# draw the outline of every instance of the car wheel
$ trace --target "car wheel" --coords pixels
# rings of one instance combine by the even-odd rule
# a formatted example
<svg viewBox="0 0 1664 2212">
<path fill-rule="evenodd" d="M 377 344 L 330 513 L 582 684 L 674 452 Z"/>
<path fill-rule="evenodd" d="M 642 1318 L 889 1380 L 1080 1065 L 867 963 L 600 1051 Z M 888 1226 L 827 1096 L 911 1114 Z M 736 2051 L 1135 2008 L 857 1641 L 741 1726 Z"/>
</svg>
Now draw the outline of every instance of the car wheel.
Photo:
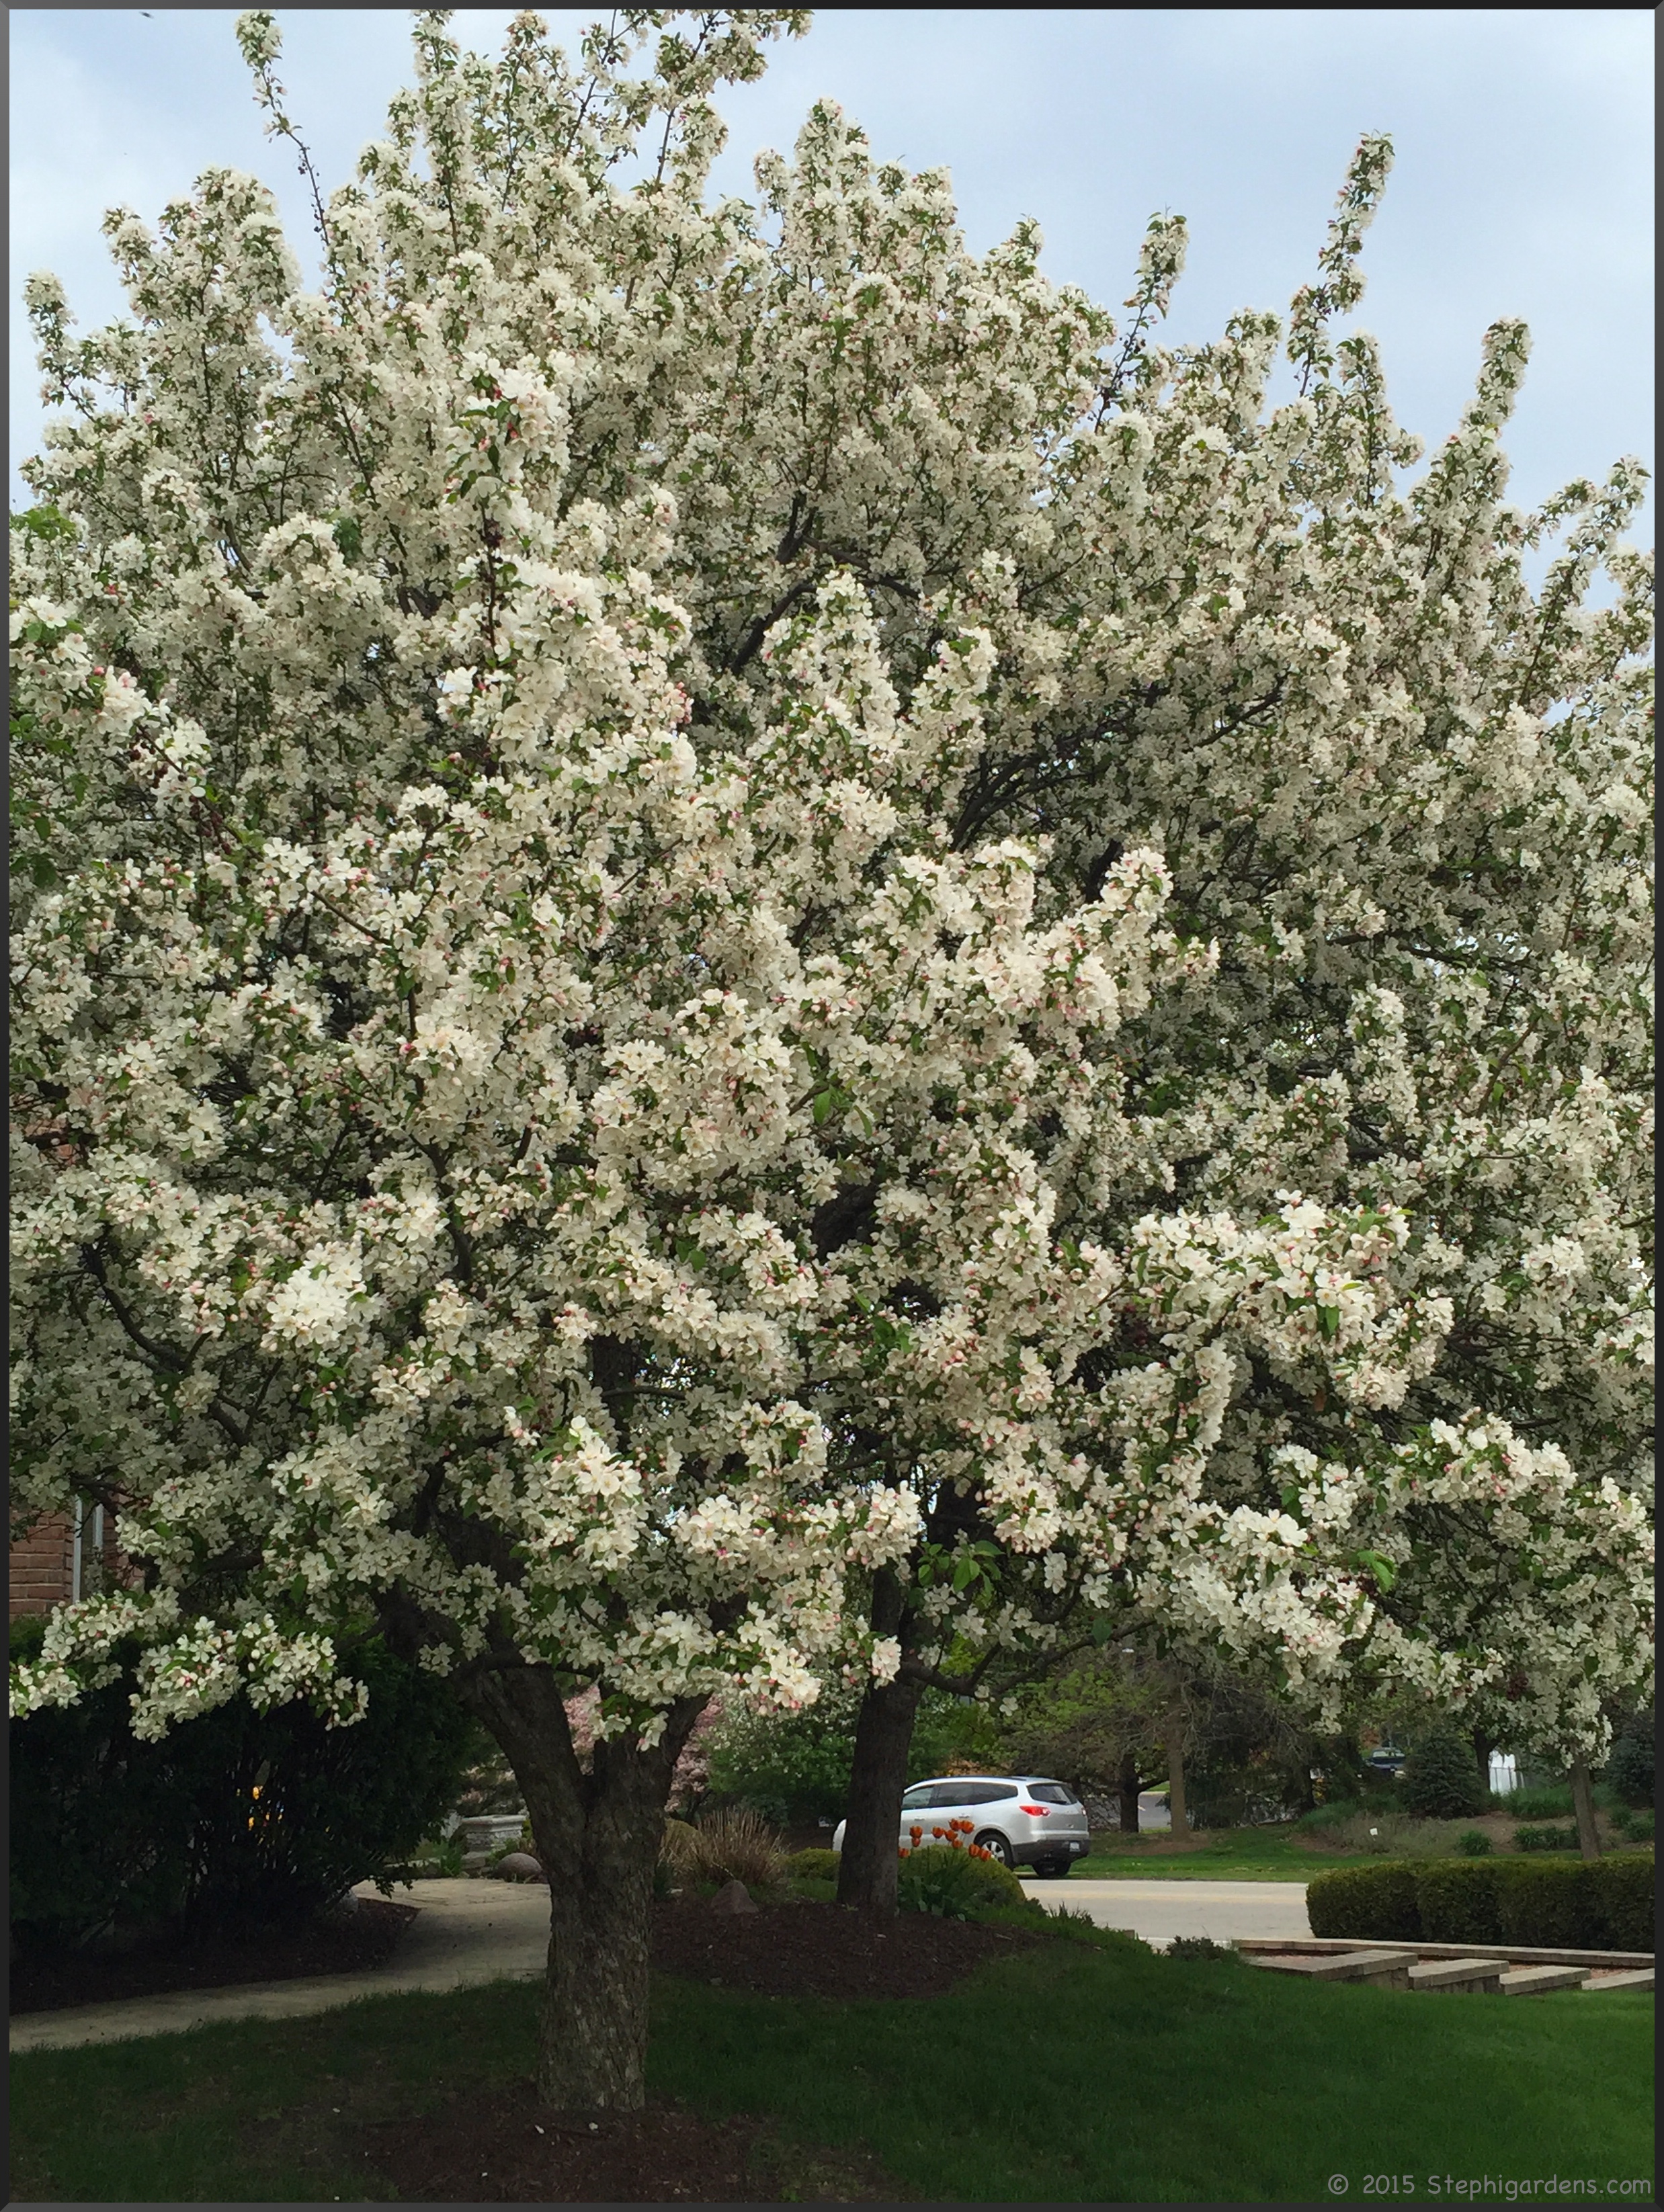
<svg viewBox="0 0 1664 2212">
<path fill-rule="evenodd" d="M 974 1839 L 977 1846 L 987 1851 L 990 1856 L 1009 1870 L 1015 1870 L 1013 1850 L 1008 1839 L 1002 1832 L 990 1830 L 978 1835 Z"/>
<path fill-rule="evenodd" d="M 1041 1879 L 1058 1879 L 1068 1876 L 1072 1861 L 1051 1858 L 1034 1863 L 1033 1869 L 1033 1875 Z"/>
</svg>

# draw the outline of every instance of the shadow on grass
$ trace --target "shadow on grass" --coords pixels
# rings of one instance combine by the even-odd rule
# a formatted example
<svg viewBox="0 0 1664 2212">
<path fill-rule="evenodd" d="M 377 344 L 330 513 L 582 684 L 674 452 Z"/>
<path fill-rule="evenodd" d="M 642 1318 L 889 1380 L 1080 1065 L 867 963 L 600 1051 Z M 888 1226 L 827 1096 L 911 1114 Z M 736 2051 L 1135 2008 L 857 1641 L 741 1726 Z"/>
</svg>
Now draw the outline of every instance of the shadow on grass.
<svg viewBox="0 0 1664 2212">
<path fill-rule="evenodd" d="M 1573 1992 L 1532 2000 L 1467 1999 L 1301 1984 L 1231 1962 L 1167 1960 L 1125 1940 L 1059 1942 L 984 1968 L 945 1998 L 852 2004 L 750 1997 L 683 1980 L 655 1980 L 650 2087 L 708 2118 L 758 2114 L 806 2178 L 868 2157 L 922 2197 L 961 2202 L 1313 2202 L 1340 2172 L 1361 2197 L 1364 2174 L 1442 2174 L 1639 2178 L 1651 2172 L 1652 1999 Z M 391 2195 L 352 2145 L 364 2124 L 429 2110 L 461 2089 L 513 2082 L 530 2068 L 538 1991 L 522 1982 L 442 1996 L 382 1997 L 304 2021 L 238 2023 L 129 2044 L 22 2054 L 12 2061 L 12 2197 L 37 2202 L 368 2201 Z"/>
</svg>

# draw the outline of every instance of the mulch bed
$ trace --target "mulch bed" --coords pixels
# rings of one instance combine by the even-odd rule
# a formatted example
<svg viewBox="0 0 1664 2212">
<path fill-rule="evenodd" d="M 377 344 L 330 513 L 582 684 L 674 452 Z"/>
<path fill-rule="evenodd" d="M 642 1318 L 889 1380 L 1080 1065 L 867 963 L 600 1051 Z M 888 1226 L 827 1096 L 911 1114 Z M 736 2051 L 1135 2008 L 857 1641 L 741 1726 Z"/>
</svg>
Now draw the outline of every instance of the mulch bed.
<svg viewBox="0 0 1664 2212">
<path fill-rule="evenodd" d="M 426 2116 L 367 2124 L 356 2131 L 355 2149 L 409 2202 L 617 2204 L 645 2203 L 768 2203 L 814 2201 L 890 2203 L 911 2197 L 876 2161 L 860 2152 L 805 2150 L 777 2136 L 765 2120 L 747 2116 L 706 2121 L 668 2102 L 655 2102 L 641 2113 L 588 2119 L 539 2111 L 529 2080 L 493 2094 L 459 2098 Z"/>
<path fill-rule="evenodd" d="M 986 1960 L 1014 1954 L 1049 1939 L 1045 1934 L 903 1912 L 876 1925 L 853 1909 L 797 1902 L 761 1905 L 753 1914 L 716 1914 L 704 1899 L 676 1899 L 655 1906 L 652 1961 L 660 1971 L 771 1997 L 818 1996 L 841 2000 L 931 1997 L 945 1994 Z"/>
<path fill-rule="evenodd" d="M 355 2150 L 407 2201 L 567 2203 L 910 2202 L 913 2195 L 862 2151 L 808 2150 L 779 2136 L 766 2120 L 747 2115 L 708 2121 L 664 2100 L 630 2116 L 555 2115 L 537 2107 L 529 2081 L 494 2094 L 459 2097 L 424 2116 L 364 2124 L 355 2135 Z M 796 1902 L 762 1905 L 753 1914 L 718 1914 L 706 1899 L 680 1898 L 655 1906 L 652 1958 L 656 1970 L 759 1996 L 837 1999 L 927 1998 L 945 1994 L 988 1959 L 1010 1955 L 1048 1940 L 1045 1934 L 904 1914 L 877 1924 L 853 1910 Z"/>
<path fill-rule="evenodd" d="M 14 1960 L 10 1972 L 10 2011 L 15 2014 L 185 1990 L 363 1971 L 387 1961 L 419 1908 L 388 1900 L 360 1899 L 357 1911 L 295 1929 L 202 1938 L 186 1945 L 171 1937 L 123 1951 L 94 1950 L 49 1959 Z"/>
</svg>

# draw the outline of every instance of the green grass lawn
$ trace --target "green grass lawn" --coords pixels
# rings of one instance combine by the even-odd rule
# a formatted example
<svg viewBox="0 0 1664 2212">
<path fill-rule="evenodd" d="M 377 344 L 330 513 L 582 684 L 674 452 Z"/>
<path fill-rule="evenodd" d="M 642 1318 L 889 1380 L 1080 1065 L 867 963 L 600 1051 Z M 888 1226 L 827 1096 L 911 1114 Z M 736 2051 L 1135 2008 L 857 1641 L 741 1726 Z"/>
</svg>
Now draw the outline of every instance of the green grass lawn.
<svg viewBox="0 0 1664 2212">
<path fill-rule="evenodd" d="M 1307 1881 L 1324 1870 L 1368 1863 L 1362 1854 L 1326 1851 L 1297 1839 L 1300 1832 L 1293 1824 L 1274 1827 L 1204 1831 L 1177 1844 L 1165 1830 L 1125 1838 L 1112 1832 L 1094 1834 L 1088 1856 L 1075 1862 L 1070 1876 L 1094 1880 L 1119 1877 L 1150 1879 L 1237 1879 Z"/>
<path fill-rule="evenodd" d="M 789 2142 L 834 2151 L 864 2146 L 906 2191 L 950 2202 L 1327 2202 L 1329 2176 L 1344 2172 L 1360 2199 L 1365 2174 L 1434 2174 L 1640 2178 L 1652 2172 L 1652 1999 L 1570 1993 L 1532 2000 L 1444 1998 L 1296 1983 L 1233 1962 L 1168 1960 L 1122 1938 L 1058 1943 L 986 1966 L 949 1998 L 856 2004 L 765 1999 L 661 1978 L 655 1984 L 650 2084 L 705 2115 L 765 2114 Z M 232 2024 L 180 2035 L 12 2059 L 12 2197 L 27 2201 L 363 2201 L 380 2191 L 348 2158 L 347 2136 L 360 2122 L 412 2112 L 475 2084 L 503 2085 L 529 2069 L 536 1990 L 522 1983 L 443 1996 L 381 1997 L 310 2020 Z"/>
</svg>

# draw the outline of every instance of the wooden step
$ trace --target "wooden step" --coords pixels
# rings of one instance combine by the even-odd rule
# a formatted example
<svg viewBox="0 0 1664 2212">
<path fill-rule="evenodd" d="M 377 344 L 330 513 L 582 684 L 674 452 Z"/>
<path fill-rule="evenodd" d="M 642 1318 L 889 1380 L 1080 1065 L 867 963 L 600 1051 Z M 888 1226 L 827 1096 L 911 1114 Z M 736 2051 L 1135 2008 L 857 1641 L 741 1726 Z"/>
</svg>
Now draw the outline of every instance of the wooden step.
<svg viewBox="0 0 1664 2212">
<path fill-rule="evenodd" d="M 1500 1992 L 1509 1996 L 1545 1993 L 1563 1989 L 1581 1988 L 1587 1978 L 1587 1970 L 1574 1966 L 1534 1966 L 1504 1972 L 1500 1978 Z"/>
<path fill-rule="evenodd" d="M 1654 1990 L 1654 1973 L 1652 1969 L 1618 1972 L 1593 1976 L 1584 1981 L 1582 1986 L 1588 1990 Z"/>
<path fill-rule="evenodd" d="M 1506 1962 L 1499 1959 L 1476 1957 L 1423 1963 L 1410 1968 L 1408 1979 L 1409 1989 L 1493 1994 L 1498 1992 Z"/>
</svg>

